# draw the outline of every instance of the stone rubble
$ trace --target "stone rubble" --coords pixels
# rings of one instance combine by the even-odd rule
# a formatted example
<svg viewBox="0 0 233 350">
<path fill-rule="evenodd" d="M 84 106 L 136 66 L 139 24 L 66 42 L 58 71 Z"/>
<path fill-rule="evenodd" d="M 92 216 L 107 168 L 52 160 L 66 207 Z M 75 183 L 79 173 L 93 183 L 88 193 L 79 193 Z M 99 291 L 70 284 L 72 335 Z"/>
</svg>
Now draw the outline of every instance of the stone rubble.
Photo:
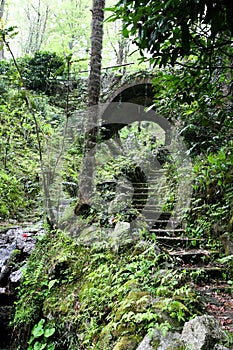
<svg viewBox="0 0 233 350">
<path fill-rule="evenodd" d="M 42 222 L 35 224 L 29 223 L 23 226 L 15 226 L 8 228 L 1 227 L 0 230 L 0 350 L 7 349 L 9 345 L 11 336 L 11 330 L 9 326 L 9 322 L 12 316 L 14 308 L 14 303 L 16 296 L 16 288 L 19 284 L 22 275 L 22 271 L 26 264 L 27 259 L 35 247 L 36 241 L 36 237 L 45 233 L 42 226 Z"/>
</svg>

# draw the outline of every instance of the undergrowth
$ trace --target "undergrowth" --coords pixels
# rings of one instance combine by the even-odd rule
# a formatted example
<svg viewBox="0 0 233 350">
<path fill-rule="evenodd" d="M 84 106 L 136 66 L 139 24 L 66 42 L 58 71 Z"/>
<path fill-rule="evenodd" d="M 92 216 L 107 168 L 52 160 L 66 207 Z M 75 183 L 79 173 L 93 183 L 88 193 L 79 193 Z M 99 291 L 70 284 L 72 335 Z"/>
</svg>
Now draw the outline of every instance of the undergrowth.
<svg viewBox="0 0 233 350">
<path fill-rule="evenodd" d="M 165 332 L 170 329 L 180 329 L 185 321 L 193 317 L 198 311 L 198 300 L 189 285 L 185 283 L 185 274 L 172 269 L 170 257 L 163 253 L 157 253 L 155 242 L 151 241 L 140 240 L 129 247 L 122 246 L 116 255 L 111 249 L 105 251 L 94 247 L 90 248 L 78 245 L 75 241 L 60 231 L 52 231 L 39 241 L 36 249 L 30 257 L 19 291 L 15 315 L 13 323 L 15 340 L 19 345 L 18 349 L 85 349 L 106 350 L 111 349 L 120 337 L 137 337 L 137 343 L 149 332 L 156 327 Z"/>
</svg>

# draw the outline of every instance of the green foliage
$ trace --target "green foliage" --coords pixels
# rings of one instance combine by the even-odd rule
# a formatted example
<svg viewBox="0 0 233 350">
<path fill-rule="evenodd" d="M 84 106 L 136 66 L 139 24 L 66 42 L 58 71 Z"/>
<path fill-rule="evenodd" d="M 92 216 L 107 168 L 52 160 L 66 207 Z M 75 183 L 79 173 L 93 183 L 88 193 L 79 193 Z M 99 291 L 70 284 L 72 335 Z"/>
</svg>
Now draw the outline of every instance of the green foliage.
<svg viewBox="0 0 233 350">
<path fill-rule="evenodd" d="M 197 304 L 196 297 L 189 287 L 185 285 L 185 274 L 164 269 L 167 259 L 166 255 L 157 255 L 153 249 L 154 243 L 149 241 L 143 245 L 140 241 L 128 247 L 127 252 L 123 249 L 116 255 L 110 250 L 103 251 L 96 248 L 86 248 L 78 245 L 66 235 L 55 230 L 38 242 L 36 250 L 32 253 L 20 287 L 14 320 L 15 334 L 26 333 L 31 328 L 31 335 L 30 346 L 37 346 L 38 342 L 42 344 L 49 343 L 56 331 L 56 349 L 111 349 L 115 341 L 124 336 L 131 337 L 137 333 L 138 341 L 151 329 L 158 327 L 164 331 L 192 317 Z M 185 307 L 188 302 L 189 308 Z"/>
<path fill-rule="evenodd" d="M 189 150 L 190 155 L 198 154 L 208 151 L 215 151 L 231 140 L 232 130 L 233 127 L 231 115 L 231 96 L 224 96 L 224 90 L 230 82 L 225 71 L 218 70 L 210 77 L 204 70 L 183 68 L 181 69 L 170 69 L 162 72 L 158 72 L 153 80 L 155 92 L 155 105 L 160 113 L 177 125 L 184 139 Z"/>
<path fill-rule="evenodd" d="M 118 349 L 126 345 L 136 347 L 141 338 L 156 327 L 165 332 L 180 326 L 198 312 L 198 300 L 188 282 L 189 275 L 186 271 L 175 270 L 170 256 L 156 253 L 156 236 L 150 234 L 144 229 L 138 242 L 131 242 L 127 245 L 122 241 L 116 255 L 110 247 L 103 251 L 103 244 L 98 242 L 90 248 L 81 245 L 60 231 L 53 231 L 38 240 L 37 247 L 30 257 L 19 289 L 14 320 L 15 336 L 20 347 L 24 348 L 23 339 L 28 343 L 28 350 L 45 349 L 111 350 L 118 339 Z M 226 13 L 224 0 L 210 12 L 210 1 L 205 12 L 202 5 L 206 2 L 179 2 L 175 1 L 150 1 L 150 7 L 147 2 L 126 1 L 117 11 L 117 16 L 123 16 L 125 36 L 139 34 L 136 42 L 142 50 L 147 49 L 151 53 L 153 64 L 172 65 L 181 58 L 189 57 L 181 63 L 189 67 L 158 72 L 154 80 L 156 110 L 178 126 L 194 159 L 194 193 L 191 210 L 188 216 L 187 234 L 196 238 L 212 234 L 214 224 L 218 223 L 230 231 L 233 216 L 232 207 L 232 138 L 231 74 L 227 68 L 230 63 L 228 55 L 233 53 L 230 45 L 225 46 L 226 34 L 232 33 Z M 4 218 L 16 216 L 24 207 L 31 208 L 39 192 L 38 187 L 39 174 L 38 137 L 48 157 L 54 165 L 54 153 L 48 147 L 54 136 L 53 146 L 59 151 L 59 137 L 55 137 L 63 118 L 63 111 L 52 106 L 50 101 L 66 109 L 66 116 L 76 107 L 61 99 L 57 101 L 55 96 L 49 99 L 42 94 L 25 94 L 19 74 L 11 63 L 1 61 L 0 66 L 0 115 L 1 119 L 0 136 L 1 154 L 0 189 L 3 194 L 1 199 L 0 216 Z M 157 158 L 166 169 L 169 193 L 163 193 L 165 210 L 172 210 L 174 206 L 178 175 L 165 152 L 158 152 L 163 148 L 164 136 L 162 130 L 154 130 L 147 122 L 145 126 L 136 123 L 121 130 L 120 134 L 127 156 L 112 157 L 109 151 L 104 149 L 97 156 L 97 184 L 107 179 L 112 180 L 123 175 L 129 180 L 129 174 L 135 174 L 135 164 L 145 157 L 149 162 Z M 57 55 L 49 52 L 36 52 L 34 56 L 21 58 L 17 61 L 22 70 L 25 86 L 32 90 L 50 95 L 57 91 L 54 86 L 54 80 L 64 73 L 64 59 Z M 78 171 L 81 165 L 83 137 L 78 137 L 65 154 L 65 168 L 62 175 L 64 189 L 72 198 L 76 199 L 78 187 Z M 84 106 L 82 95 L 86 86 L 81 79 L 73 96 L 78 104 Z M 86 226 L 95 221 L 101 222 L 100 214 L 93 211 L 86 221 L 79 220 Z M 105 188 L 100 194 L 107 203 L 113 199 L 112 191 Z M 38 124 L 38 134 L 33 116 L 29 113 L 26 100 L 29 96 Z M 226 264 L 226 277 L 232 266 L 232 258 L 219 261 Z M 207 25 L 203 32 L 196 32 L 196 25 L 199 20 Z M 220 43 L 225 51 L 223 55 L 215 53 Z M 127 215 L 116 215 L 115 221 L 127 220 Z M 74 223 L 74 231 L 78 236 L 82 228 Z M 191 276 L 197 279 L 204 272 L 200 270 Z M 219 25 L 216 17 L 226 15 Z M 50 166 L 49 160 L 43 158 L 43 165 Z M 96 237 L 101 231 L 101 225 L 94 232 Z M 119 146 L 113 139 L 112 146 L 119 150 Z M 135 162 L 128 161 L 133 155 Z M 148 71 L 143 77 L 148 78 Z"/>
<path fill-rule="evenodd" d="M 19 217 L 23 210 L 26 205 L 24 202 L 23 195 L 23 188 L 22 183 L 20 183 L 14 175 L 11 175 L 2 169 L 0 171 L 0 194 L 1 192 L 0 199 L 0 220 L 9 217 Z"/>
<path fill-rule="evenodd" d="M 82 136 L 78 136 L 70 146 L 65 155 L 64 169 L 62 174 L 63 180 L 63 184 L 64 190 L 68 193 L 71 198 L 77 198 L 78 188 L 78 174 L 80 169 L 83 153 L 83 149 L 84 137 Z"/>
<path fill-rule="evenodd" d="M 9 62 L 5 60 L 1 60 L 0 63 L 0 96 L 4 96 L 4 95 L 7 91 L 8 86 L 9 82 L 9 78 L 8 75 L 10 67 L 10 63 Z"/>
<path fill-rule="evenodd" d="M 20 64 L 24 81 L 25 86 L 30 90 L 44 92 L 49 95 L 53 92 L 54 84 L 56 87 L 56 78 L 62 75 L 64 71 L 65 67 L 65 62 L 63 58 L 55 53 L 47 52 L 36 52 L 33 57 L 25 57 L 22 59 L 20 59 Z"/>
<path fill-rule="evenodd" d="M 123 36 L 132 38 L 139 48 L 142 54 L 147 50 L 152 57 L 151 61 L 155 64 L 160 64 L 160 67 L 169 64 L 173 65 L 180 59 L 192 55 L 197 56 L 202 62 L 208 58 L 208 63 L 217 51 L 219 47 L 224 48 L 224 52 L 231 52 L 229 45 L 231 41 L 233 32 L 232 20 L 229 14 L 232 12 L 232 3 L 226 0 L 219 1 L 214 4 L 212 1 L 204 0 L 199 1 L 189 0 L 168 0 L 164 1 L 150 0 L 144 0 L 139 2 L 131 0 L 119 0 L 115 7 L 108 9 L 114 12 L 109 20 L 123 19 Z"/>
<path fill-rule="evenodd" d="M 2 98 L 0 102 L 0 162 L 2 170 L 1 175 L 2 180 L 1 185 L 2 189 L 1 194 L 2 198 L 1 203 L 0 217 L 9 218 L 19 217 L 28 210 L 32 208 L 37 202 L 40 190 L 39 181 L 40 165 L 38 147 L 38 137 L 44 150 L 48 141 L 52 137 L 53 131 L 58 125 L 51 120 L 56 112 L 55 108 L 50 106 L 45 97 L 35 96 L 31 100 L 34 105 L 35 110 L 35 114 L 38 120 L 39 134 L 37 135 L 35 122 L 33 116 L 29 113 L 25 99 L 24 91 L 17 91 L 11 88 Z"/>
<path fill-rule="evenodd" d="M 191 220 L 196 220 L 196 224 L 199 223 L 199 229 L 204 233 L 219 235 L 222 232 L 227 231 L 227 225 L 231 218 L 233 194 L 232 187 L 232 180 L 233 174 L 232 172 L 233 158 L 232 141 L 226 146 L 222 147 L 217 153 L 209 153 L 205 159 L 199 157 L 194 166 L 194 175 L 195 181 L 193 185 L 194 189 L 194 196 L 190 212 Z M 218 224 L 222 228 L 220 232 L 214 232 L 214 224 Z M 208 216 L 208 222 L 206 219 Z"/>
<path fill-rule="evenodd" d="M 23 89 L 18 89 L 22 82 L 16 67 L 10 62 L 2 61 L 0 69 L 0 81 L 3 87 L 3 93 L 0 97 L 0 162 L 2 170 L 2 177 L 4 172 L 5 173 L 2 185 L 4 188 L 2 195 L 3 199 L 1 205 L 0 216 L 5 219 L 10 218 L 19 218 L 37 205 L 41 204 L 40 189 L 39 181 L 40 177 L 41 158 L 39 153 L 47 151 L 50 141 L 53 137 L 55 130 L 62 127 L 62 110 L 51 105 L 48 98 L 45 95 L 31 94 Z M 12 195 L 12 187 L 16 187 Z M 29 99 L 31 107 L 29 108 L 28 103 Z M 8 183 L 9 187 L 7 190 L 6 183 Z M 45 165 L 46 163 L 45 158 L 43 160 Z"/>
<path fill-rule="evenodd" d="M 49 350 L 54 350 L 55 348 L 55 344 L 48 338 L 50 338 L 54 335 L 55 331 L 55 327 L 47 325 L 45 325 L 45 319 L 41 319 L 33 328 L 31 334 L 31 336 L 28 342 L 29 346 L 26 350 L 40 350 L 44 349 Z"/>
</svg>

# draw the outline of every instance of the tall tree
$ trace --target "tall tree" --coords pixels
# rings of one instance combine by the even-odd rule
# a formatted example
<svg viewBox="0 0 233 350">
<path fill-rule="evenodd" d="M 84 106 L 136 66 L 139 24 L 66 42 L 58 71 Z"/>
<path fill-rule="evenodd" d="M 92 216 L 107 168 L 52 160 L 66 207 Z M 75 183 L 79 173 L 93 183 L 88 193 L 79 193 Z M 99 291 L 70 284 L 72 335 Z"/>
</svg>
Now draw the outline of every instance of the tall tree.
<svg viewBox="0 0 233 350">
<path fill-rule="evenodd" d="M 93 0 L 92 15 L 91 42 L 90 65 L 90 70 L 88 88 L 88 118 L 86 128 L 87 131 L 85 136 L 84 155 L 81 174 L 80 175 L 79 185 L 78 204 L 75 209 L 76 216 L 80 213 L 83 214 L 83 211 L 89 213 L 91 205 L 91 199 L 93 187 L 93 175 L 95 167 L 95 148 L 97 137 L 97 130 L 96 126 L 98 121 L 98 107 L 101 85 L 101 69 L 102 57 L 103 35 L 103 24 L 104 16 L 105 0 Z"/>
<path fill-rule="evenodd" d="M 89 106 L 97 105 L 99 101 L 101 81 L 101 71 L 102 53 L 103 31 L 104 10 L 105 4 L 105 0 L 93 0 L 92 17 L 91 41 L 90 67 L 89 83 L 88 88 L 88 92 Z"/>
<path fill-rule="evenodd" d="M 5 5 L 5 0 L 1 0 L 0 7 L 0 29 L 4 30 L 3 29 L 4 27 L 3 24 L 3 17 Z M 3 59 L 4 57 L 4 49 L 3 44 L 0 40 L 0 59 Z"/>
</svg>

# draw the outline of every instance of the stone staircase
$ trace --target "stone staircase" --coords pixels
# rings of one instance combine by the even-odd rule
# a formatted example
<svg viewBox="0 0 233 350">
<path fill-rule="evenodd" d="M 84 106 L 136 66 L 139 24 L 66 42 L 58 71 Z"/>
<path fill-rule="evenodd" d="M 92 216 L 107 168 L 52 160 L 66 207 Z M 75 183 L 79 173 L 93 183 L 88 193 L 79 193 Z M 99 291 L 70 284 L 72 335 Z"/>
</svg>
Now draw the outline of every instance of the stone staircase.
<svg viewBox="0 0 233 350">
<path fill-rule="evenodd" d="M 150 229 L 150 233 L 155 235 L 158 248 L 162 251 L 169 255 L 173 265 L 178 273 L 184 273 L 185 278 L 188 280 L 191 286 L 199 295 L 203 313 L 213 316 L 217 319 L 223 328 L 233 333 L 233 304 L 232 297 L 233 289 L 231 285 L 227 283 L 225 270 L 226 266 L 217 261 L 221 255 L 222 251 L 211 247 L 208 238 L 197 238 L 187 236 L 185 228 L 175 228 L 169 227 L 169 221 L 159 220 L 154 223 L 154 227 Z M 159 228 L 166 225 L 167 228 Z"/>
<path fill-rule="evenodd" d="M 134 189 L 133 202 L 134 207 L 140 211 L 150 228 L 149 232 L 154 235 L 158 248 L 162 251 L 169 255 L 175 269 L 180 273 L 184 272 L 186 278 L 190 280 L 190 283 L 199 295 L 203 309 L 203 313 L 207 313 L 217 318 L 223 328 L 233 332 L 233 306 L 232 297 L 233 287 L 226 282 L 225 266 L 217 261 L 223 252 L 223 248 L 217 249 L 212 246 L 207 238 L 198 238 L 189 236 L 184 223 L 179 215 L 172 217 L 174 213 L 162 210 L 165 203 L 164 199 L 160 194 L 165 193 L 164 197 L 166 197 L 166 193 L 169 189 L 163 178 L 164 170 L 153 172 L 148 181 L 148 185 L 142 182 L 133 182 Z M 161 196 L 157 201 L 152 202 L 155 195 Z"/>
</svg>

